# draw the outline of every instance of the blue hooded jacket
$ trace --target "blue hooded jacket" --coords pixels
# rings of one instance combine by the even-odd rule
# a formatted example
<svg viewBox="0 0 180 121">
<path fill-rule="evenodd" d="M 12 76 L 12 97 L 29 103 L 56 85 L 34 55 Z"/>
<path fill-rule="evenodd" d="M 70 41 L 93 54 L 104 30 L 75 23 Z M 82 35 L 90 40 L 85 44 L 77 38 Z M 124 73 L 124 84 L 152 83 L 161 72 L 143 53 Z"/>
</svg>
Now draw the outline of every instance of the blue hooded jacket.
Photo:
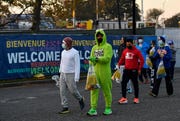
<svg viewBox="0 0 180 121">
<path fill-rule="evenodd" d="M 144 59 L 144 61 L 146 61 L 147 52 L 147 51 L 149 47 L 147 43 L 145 41 L 144 43 L 143 41 L 142 46 L 141 48 L 139 45 L 136 45 L 136 47 L 139 51 L 140 50 L 141 53 Z M 147 62 L 144 63 L 143 68 L 148 68 L 148 65 L 145 63 Z"/>
</svg>

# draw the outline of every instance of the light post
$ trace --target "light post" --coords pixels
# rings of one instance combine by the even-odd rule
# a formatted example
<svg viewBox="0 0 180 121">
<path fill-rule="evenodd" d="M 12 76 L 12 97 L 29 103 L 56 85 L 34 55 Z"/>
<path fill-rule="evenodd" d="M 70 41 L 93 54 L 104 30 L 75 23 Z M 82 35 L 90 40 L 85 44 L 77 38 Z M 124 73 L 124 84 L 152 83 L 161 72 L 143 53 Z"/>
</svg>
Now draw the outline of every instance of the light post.
<svg viewBox="0 0 180 121">
<path fill-rule="evenodd" d="M 144 5 L 143 7 L 144 3 L 143 5 L 143 0 L 141 0 L 141 21 L 144 21 Z"/>
<path fill-rule="evenodd" d="M 99 7 L 99 3 L 98 2 L 100 1 L 96 0 L 96 20 L 100 19 L 99 18 L 98 12 L 99 10 L 98 11 Z"/>
<path fill-rule="evenodd" d="M 165 27 L 165 21 L 164 12 L 163 15 L 162 21 L 163 23 L 162 24 L 163 30 L 162 34 L 164 35 Z M 164 0 L 163 5 L 162 3 L 162 8 L 164 11 L 165 13 L 165 5 L 167 1 L 168 3 L 168 0 Z"/>
<path fill-rule="evenodd" d="M 99 2 L 100 1 L 96 0 L 96 22 L 95 20 L 96 30 L 98 28 L 99 18 L 98 11 L 99 13 Z"/>
<path fill-rule="evenodd" d="M 75 14 L 76 16 L 75 12 L 75 8 L 76 4 L 75 5 L 76 0 L 72 0 L 73 7 L 72 12 L 73 25 L 73 28 L 75 28 Z"/>
<path fill-rule="evenodd" d="M 135 10 L 136 6 L 136 0 L 133 0 L 133 10 L 132 8 L 133 12 L 132 10 L 133 14 L 133 35 L 136 35 L 136 8 Z"/>
</svg>

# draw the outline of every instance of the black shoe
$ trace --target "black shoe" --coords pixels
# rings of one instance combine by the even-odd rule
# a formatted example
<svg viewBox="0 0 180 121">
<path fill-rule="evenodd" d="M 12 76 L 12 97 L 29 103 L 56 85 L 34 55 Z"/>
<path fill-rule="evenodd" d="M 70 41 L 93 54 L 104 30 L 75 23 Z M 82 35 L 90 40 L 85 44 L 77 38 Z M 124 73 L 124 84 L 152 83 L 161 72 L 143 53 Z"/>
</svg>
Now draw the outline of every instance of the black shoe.
<svg viewBox="0 0 180 121">
<path fill-rule="evenodd" d="M 66 114 L 70 112 L 68 109 L 69 108 L 63 108 L 61 112 L 57 112 L 60 114 Z"/>
<path fill-rule="evenodd" d="M 158 96 L 150 91 L 149 94 L 151 96 L 156 97 Z"/>
<path fill-rule="evenodd" d="M 83 97 L 79 102 L 80 108 L 82 110 L 83 110 L 85 106 L 84 99 Z"/>
</svg>

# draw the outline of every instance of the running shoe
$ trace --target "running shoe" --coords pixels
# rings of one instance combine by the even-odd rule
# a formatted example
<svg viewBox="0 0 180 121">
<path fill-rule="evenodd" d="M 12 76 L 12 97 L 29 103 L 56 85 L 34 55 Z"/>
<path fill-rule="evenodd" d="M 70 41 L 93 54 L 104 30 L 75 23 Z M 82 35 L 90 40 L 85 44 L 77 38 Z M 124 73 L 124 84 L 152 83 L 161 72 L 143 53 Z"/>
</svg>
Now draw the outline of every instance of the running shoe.
<svg viewBox="0 0 180 121">
<path fill-rule="evenodd" d="M 127 98 L 122 97 L 118 102 L 121 104 L 125 104 L 129 102 L 128 101 Z"/>
<path fill-rule="evenodd" d="M 131 94 L 133 92 L 132 88 L 128 88 L 127 91 L 127 93 Z"/>
<path fill-rule="evenodd" d="M 66 114 L 70 112 L 68 109 L 69 108 L 63 108 L 61 112 L 57 112 L 60 114 Z"/>
<path fill-rule="evenodd" d="M 106 108 L 104 112 L 103 111 L 103 115 L 111 115 L 112 113 L 112 112 L 111 108 Z"/>
<path fill-rule="evenodd" d="M 134 98 L 134 102 L 133 100 L 134 104 L 138 104 L 139 103 L 139 99 L 138 98 Z"/>
<path fill-rule="evenodd" d="M 97 112 L 96 109 L 91 108 L 87 113 L 87 115 L 92 116 L 97 116 Z"/>
<path fill-rule="evenodd" d="M 157 97 L 156 93 L 155 95 L 151 90 L 149 93 L 150 96 Z"/>
</svg>

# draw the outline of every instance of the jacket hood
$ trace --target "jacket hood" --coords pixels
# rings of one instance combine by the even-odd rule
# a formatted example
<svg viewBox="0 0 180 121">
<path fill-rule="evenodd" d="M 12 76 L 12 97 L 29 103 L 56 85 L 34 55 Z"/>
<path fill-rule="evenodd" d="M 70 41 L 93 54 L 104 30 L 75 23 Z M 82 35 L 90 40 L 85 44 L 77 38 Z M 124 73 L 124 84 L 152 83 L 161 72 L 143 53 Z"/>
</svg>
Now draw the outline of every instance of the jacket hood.
<svg viewBox="0 0 180 121">
<path fill-rule="evenodd" d="M 103 35 L 103 40 L 101 44 L 100 42 L 100 46 L 106 43 L 107 39 L 106 41 L 106 35 L 103 29 L 97 29 L 95 33 L 95 42 L 98 43 L 97 36 L 98 32 L 99 33 Z"/>
</svg>

